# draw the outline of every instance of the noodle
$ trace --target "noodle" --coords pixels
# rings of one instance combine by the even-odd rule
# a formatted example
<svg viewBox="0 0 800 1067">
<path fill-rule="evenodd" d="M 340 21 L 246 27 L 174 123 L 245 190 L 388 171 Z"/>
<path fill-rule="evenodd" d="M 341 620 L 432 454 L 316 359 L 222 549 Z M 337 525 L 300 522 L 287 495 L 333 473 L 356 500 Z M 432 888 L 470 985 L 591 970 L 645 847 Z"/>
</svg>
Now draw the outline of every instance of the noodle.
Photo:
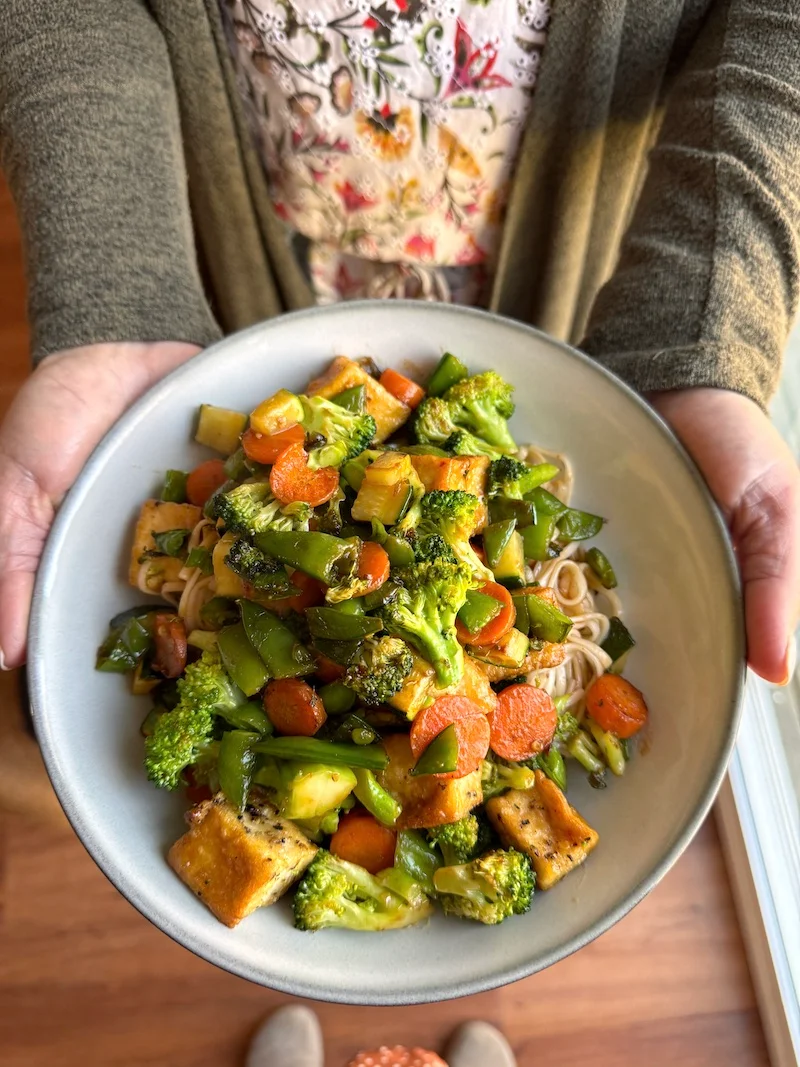
<svg viewBox="0 0 800 1067">
<path fill-rule="evenodd" d="M 527 677 L 528 682 L 542 688 L 552 697 L 568 697 L 566 707 L 580 720 L 585 712 L 585 693 L 592 683 L 612 665 L 611 657 L 600 647 L 608 634 L 611 615 L 622 615 L 622 604 L 616 591 L 604 589 L 584 557 L 584 551 L 579 542 L 571 542 L 552 560 L 537 563 L 528 569 L 527 578 L 553 590 L 560 610 L 571 618 L 573 625 L 564 644 L 565 658 L 558 666 L 532 671 Z M 520 450 L 520 456 L 531 462 L 553 461 L 562 465 L 562 472 L 550 484 L 550 490 L 566 503 L 572 490 L 572 473 L 566 460 L 557 454 L 527 446 Z"/>
<path fill-rule="evenodd" d="M 182 566 L 177 575 L 158 584 L 161 576 L 157 562 L 152 559 L 142 561 L 137 577 L 136 585 L 143 592 L 151 594 L 157 593 L 168 603 L 177 609 L 178 615 L 185 620 L 188 633 L 200 626 L 200 610 L 215 593 L 214 575 L 204 575 L 199 567 Z M 194 527 L 187 541 L 186 548 L 187 554 L 197 547 L 211 551 L 219 538 L 214 522 L 203 517 Z"/>
</svg>

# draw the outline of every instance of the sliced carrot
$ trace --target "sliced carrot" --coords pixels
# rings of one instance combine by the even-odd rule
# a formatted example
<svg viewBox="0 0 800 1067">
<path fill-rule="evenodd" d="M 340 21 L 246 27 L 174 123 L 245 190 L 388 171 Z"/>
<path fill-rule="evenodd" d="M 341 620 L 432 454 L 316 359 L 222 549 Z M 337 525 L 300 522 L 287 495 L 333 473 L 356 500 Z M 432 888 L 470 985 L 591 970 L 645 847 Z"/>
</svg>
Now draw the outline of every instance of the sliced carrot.
<svg viewBox="0 0 800 1067">
<path fill-rule="evenodd" d="M 501 611 L 476 634 L 471 634 L 460 621 L 456 619 L 456 629 L 459 640 L 463 643 L 480 646 L 493 644 L 498 641 L 513 627 L 516 616 L 516 612 L 511 594 L 504 586 L 494 582 L 486 582 L 478 590 L 485 595 L 492 597 L 501 603 Z"/>
<path fill-rule="evenodd" d="M 388 555 L 383 547 L 373 542 L 364 542 L 359 556 L 358 569 L 358 577 L 368 581 L 369 585 L 364 594 L 377 590 L 388 579 L 390 570 L 390 563 Z"/>
<path fill-rule="evenodd" d="M 293 678 L 271 680 L 265 689 L 263 701 L 266 714 L 279 734 L 290 736 L 314 736 L 327 719 L 322 701 L 310 685 L 302 680 Z"/>
<path fill-rule="evenodd" d="M 396 844 L 396 833 L 380 823 L 367 811 L 355 810 L 344 815 L 340 820 L 338 828 L 331 839 L 329 848 L 331 853 L 339 858 L 361 866 L 373 875 L 394 865 L 394 859 Z"/>
<path fill-rule="evenodd" d="M 283 616 L 289 614 L 292 610 L 301 614 L 309 607 L 321 605 L 324 601 L 326 587 L 322 582 L 296 569 L 291 576 L 291 583 L 298 591 L 296 595 L 274 600 L 267 599 L 260 596 L 257 591 L 248 594 L 248 598 L 255 599 L 263 606 L 277 614 Z"/>
<path fill-rule="evenodd" d="M 314 652 L 316 663 L 315 675 L 325 684 L 337 681 L 344 677 L 346 672 L 344 667 L 319 652 Z"/>
<path fill-rule="evenodd" d="M 391 368 L 387 368 L 381 375 L 379 381 L 381 385 L 398 400 L 413 409 L 417 407 L 425 397 L 425 390 L 415 382 Z"/>
<path fill-rule="evenodd" d="M 491 730 L 491 746 L 494 752 L 502 758 L 514 761 L 526 760 L 543 751 L 552 741 L 557 725 L 557 713 L 551 697 L 543 690 L 531 685 L 523 683 L 508 686 L 499 693 L 497 707 L 488 716 Z"/>
<path fill-rule="evenodd" d="M 454 772 L 438 774 L 434 776 L 443 779 L 464 777 L 478 768 L 488 752 L 490 737 L 489 723 L 481 707 L 469 699 L 459 696 L 444 696 L 420 711 L 414 720 L 409 737 L 412 753 L 417 761 L 430 743 L 450 724 L 455 724 L 459 750 L 458 766 Z"/>
<path fill-rule="evenodd" d="M 638 732 L 647 723 L 648 709 L 642 693 L 621 675 L 605 674 L 595 680 L 586 693 L 587 712 L 602 729 L 615 734 L 619 738 L 626 739 Z"/>
<path fill-rule="evenodd" d="M 247 457 L 255 462 L 267 465 L 273 464 L 285 448 L 292 444 L 298 443 L 302 444 L 304 440 L 304 431 L 302 426 L 298 424 L 272 435 L 259 434 L 249 427 L 242 436 L 242 447 Z"/>
<path fill-rule="evenodd" d="M 297 442 L 286 447 L 277 458 L 270 472 L 270 486 L 275 497 L 283 503 L 304 502 L 315 507 L 324 503 L 331 499 L 339 487 L 339 474 L 335 467 L 324 467 L 314 470 L 308 469 L 308 456 L 301 443 Z"/>
<path fill-rule="evenodd" d="M 219 459 L 212 459 L 202 463 L 189 473 L 186 484 L 186 492 L 189 503 L 202 508 L 214 492 L 228 480 L 223 461 Z"/>
</svg>

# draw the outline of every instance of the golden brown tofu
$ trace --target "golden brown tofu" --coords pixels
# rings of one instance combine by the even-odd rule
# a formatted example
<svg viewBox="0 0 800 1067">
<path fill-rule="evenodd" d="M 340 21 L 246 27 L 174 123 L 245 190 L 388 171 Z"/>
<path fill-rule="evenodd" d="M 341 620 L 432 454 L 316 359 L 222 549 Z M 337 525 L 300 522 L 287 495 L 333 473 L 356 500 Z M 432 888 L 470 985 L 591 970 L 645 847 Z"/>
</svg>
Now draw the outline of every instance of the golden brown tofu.
<svg viewBox="0 0 800 1067">
<path fill-rule="evenodd" d="M 175 580 L 183 565 L 183 560 L 157 553 L 153 534 L 178 529 L 192 530 L 202 517 L 202 510 L 198 506 L 149 499 L 143 504 L 136 524 L 129 568 L 129 583 L 137 587 L 139 575 L 145 553 L 154 553 L 148 561 L 147 587 L 154 592 L 158 592 L 165 581 Z"/>
<path fill-rule="evenodd" d="M 365 386 L 367 411 L 375 419 L 377 430 L 375 440 L 380 443 L 384 441 L 401 426 L 406 422 L 411 413 L 411 409 L 396 398 L 358 364 L 344 356 L 337 356 L 323 374 L 310 382 L 306 392 L 310 396 L 318 395 L 329 399 L 348 389 L 361 385 Z"/>
<path fill-rule="evenodd" d="M 548 889 L 583 862 L 599 840 L 599 836 L 570 804 L 561 790 L 541 771 L 536 770 L 534 787 L 526 791 L 513 790 L 487 801 L 485 811 L 505 846 L 514 848 L 529 855 L 537 877 L 537 886 L 542 889 Z"/>
<path fill-rule="evenodd" d="M 425 487 L 426 493 L 435 490 L 462 490 L 478 497 L 482 501 L 476 517 L 475 531 L 479 532 L 484 528 L 488 520 L 488 510 L 485 503 L 486 480 L 489 463 L 488 457 L 478 456 L 458 456 L 449 458 L 425 455 L 411 457 L 413 465 Z"/>
<path fill-rule="evenodd" d="M 493 683 L 527 674 L 533 671 L 556 666 L 563 662 L 566 653 L 564 644 L 545 642 L 541 649 L 531 648 L 522 664 L 516 667 L 505 667 L 482 662 L 481 666 L 489 682 Z"/>
<path fill-rule="evenodd" d="M 481 803 L 483 798 L 480 770 L 459 779 L 442 780 L 433 776 L 411 777 L 411 770 L 416 762 L 413 755 L 407 735 L 395 734 L 385 738 L 383 743 L 389 756 L 389 764 L 378 776 L 381 784 L 401 805 L 403 809 L 396 825 L 398 829 L 429 827 L 454 822 L 466 816 L 473 808 Z"/>
<path fill-rule="evenodd" d="M 279 816 L 277 809 L 257 793 L 253 794 L 243 814 L 239 815 L 219 792 L 212 800 L 202 802 L 189 813 L 190 829 L 169 849 L 169 863 L 178 875 L 225 925 L 233 927 L 257 908 L 272 904 L 300 877 L 318 850 L 293 823 Z"/>
<path fill-rule="evenodd" d="M 227 532 L 214 547 L 212 554 L 212 561 L 215 584 L 215 595 L 231 599 L 238 599 L 246 596 L 247 592 L 241 577 L 228 567 L 226 561 L 232 545 L 237 540 L 236 535 Z"/>
</svg>

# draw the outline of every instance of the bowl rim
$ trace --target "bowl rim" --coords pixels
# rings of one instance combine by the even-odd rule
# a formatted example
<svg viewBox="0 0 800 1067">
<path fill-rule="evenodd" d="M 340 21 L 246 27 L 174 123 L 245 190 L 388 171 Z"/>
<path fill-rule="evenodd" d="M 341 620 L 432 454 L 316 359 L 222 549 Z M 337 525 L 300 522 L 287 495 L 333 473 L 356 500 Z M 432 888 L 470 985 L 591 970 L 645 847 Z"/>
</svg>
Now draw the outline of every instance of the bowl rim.
<svg viewBox="0 0 800 1067">
<path fill-rule="evenodd" d="M 537 973 L 583 948 L 620 921 L 660 882 L 684 852 L 705 820 L 724 778 L 737 734 L 746 671 L 744 621 L 739 573 L 731 541 L 721 513 L 695 463 L 663 418 L 630 386 L 590 356 L 528 324 L 486 310 L 458 305 L 389 299 L 352 301 L 291 311 L 227 335 L 179 366 L 146 391 L 117 421 L 93 450 L 58 511 L 45 545 L 35 582 L 28 635 L 28 682 L 33 724 L 45 765 L 59 803 L 79 839 L 108 880 L 147 920 L 193 954 L 239 977 L 286 994 L 327 1002 L 365 1006 L 403 1006 L 459 998 L 498 988 Z M 78 812 L 72 795 L 77 791 L 61 772 L 51 732 L 46 699 L 46 587 L 60 550 L 68 536 L 71 520 L 97 470 L 101 469 L 120 438 L 162 400 L 175 381 L 190 373 L 200 363 L 210 362 L 230 347 L 292 321 L 348 315 L 381 308 L 395 312 L 460 315 L 511 329 L 560 349 L 563 357 L 579 363 L 589 372 L 610 382 L 647 415 L 662 438 L 680 455 L 711 515 L 729 579 L 725 599 L 734 621 L 733 653 L 739 664 L 718 758 L 710 769 L 696 810 L 687 815 L 667 852 L 647 875 L 591 925 L 556 948 L 518 966 L 495 969 L 487 975 L 421 991 L 377 994 L 365 989 L 343 995 L 304 980 L 286 980 L 280 974 L 266 975 L 263 970 L 207 945 L 202 938 L 164 917 L 133 885 L 109 848 L 99 841 Z"/>
</svg>

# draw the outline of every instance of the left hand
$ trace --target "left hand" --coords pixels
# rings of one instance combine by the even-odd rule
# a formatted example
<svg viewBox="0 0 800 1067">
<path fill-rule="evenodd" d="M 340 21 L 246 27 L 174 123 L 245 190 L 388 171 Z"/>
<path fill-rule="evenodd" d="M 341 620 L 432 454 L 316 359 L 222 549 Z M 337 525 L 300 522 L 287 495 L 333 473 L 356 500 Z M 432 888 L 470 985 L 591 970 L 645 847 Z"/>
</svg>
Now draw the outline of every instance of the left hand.
<svg viewBox="0 0 800 1067">
<path fill-rule="evenodd" d="M 800 612 L 800 473 L 792 453 L 768 417 L 751 399 L 734 392 L 709 387 L 652 394 L 649 401 L 675 432 L 700 469 L 728 524 L 738 559 L 743 584 L 749 667 L 769 682 L 784 684 L 790 679 L 793 634 Z"/>
</svg>

